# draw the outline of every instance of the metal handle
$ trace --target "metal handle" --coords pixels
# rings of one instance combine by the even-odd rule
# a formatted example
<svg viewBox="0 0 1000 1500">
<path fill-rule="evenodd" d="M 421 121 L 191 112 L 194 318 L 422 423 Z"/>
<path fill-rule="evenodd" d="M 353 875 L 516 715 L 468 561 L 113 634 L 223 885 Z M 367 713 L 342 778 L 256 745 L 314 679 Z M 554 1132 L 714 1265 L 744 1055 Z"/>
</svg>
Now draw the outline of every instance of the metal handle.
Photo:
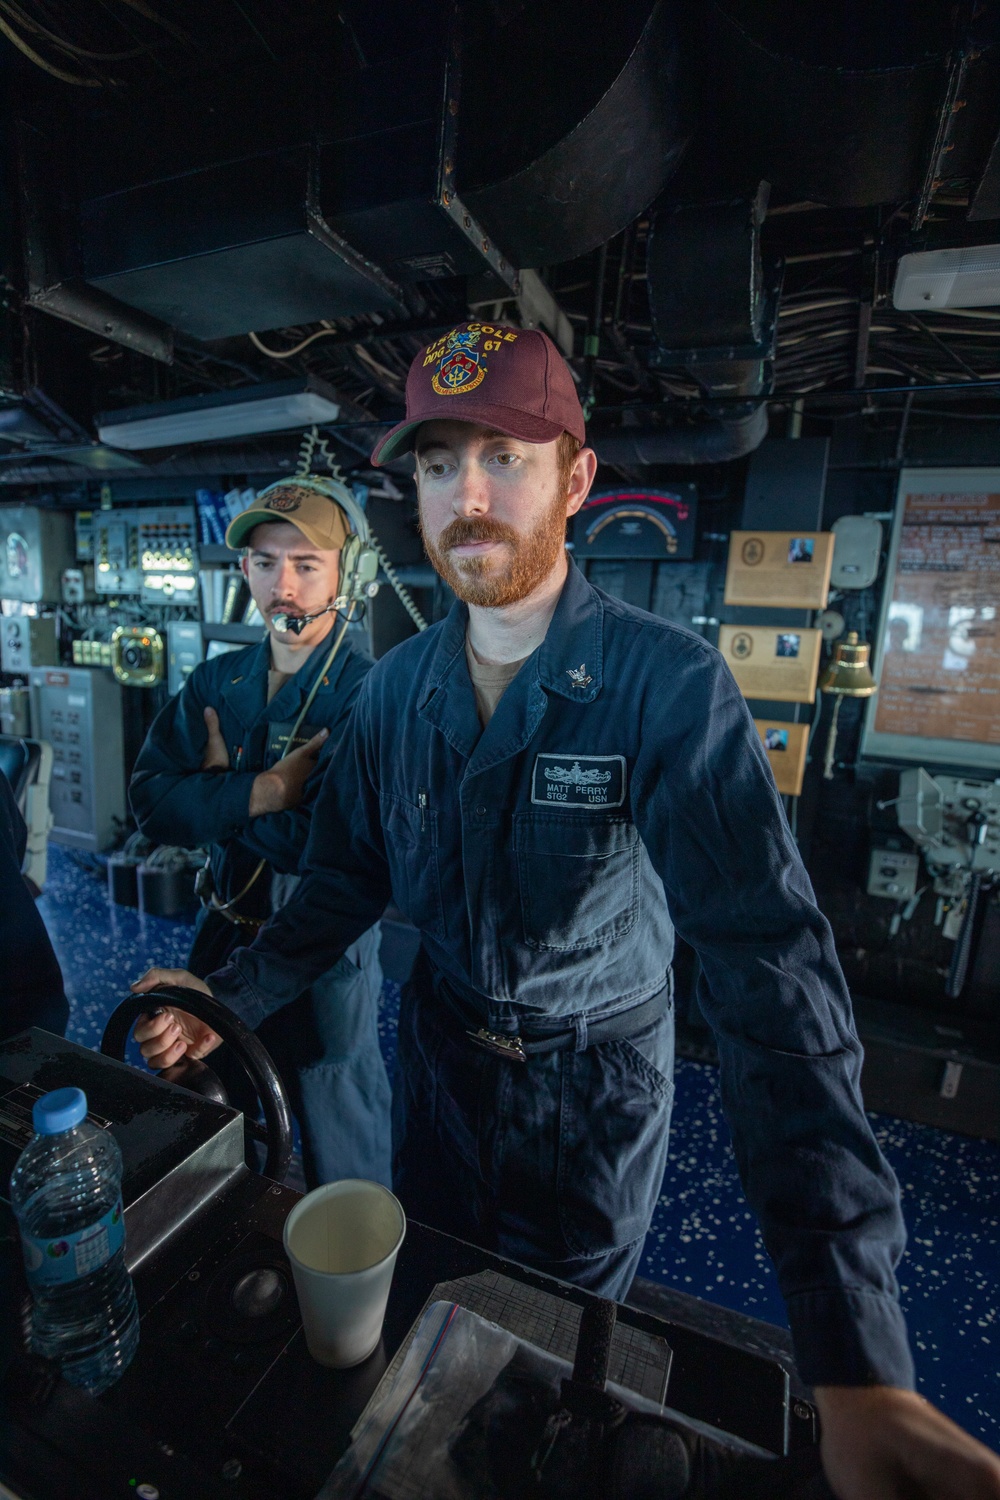
<svg viewBox="0 0 1000 1500">
<path fill-rule="evenodd" d="M 958 999 L 964 989 L 973 947 L 974 932 L 978 917 L 983 888 L 983 878 L 981 872 L 975 870 L 970 876 L 964 916 L 953 954 L 946 986 L 946 996 L 951 999 Z"/>
</svg>

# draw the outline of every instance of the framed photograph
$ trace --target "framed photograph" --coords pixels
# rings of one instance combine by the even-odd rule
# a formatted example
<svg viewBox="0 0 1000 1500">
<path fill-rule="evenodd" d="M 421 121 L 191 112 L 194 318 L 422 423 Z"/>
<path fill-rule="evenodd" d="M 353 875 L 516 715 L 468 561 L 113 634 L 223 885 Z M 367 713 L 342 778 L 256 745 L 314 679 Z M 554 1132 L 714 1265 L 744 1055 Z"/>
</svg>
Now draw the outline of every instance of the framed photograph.
<svg viewBox="0 0 1000 1500">
<path fill-rule="evenodd" d="M 801 634 L 792 632 L 778 632 L 776 642 L 776 653 L 777 657 L 792 658 L 798 657 L 801 646 Z"/>
<path fill-rule="evenodd" d="M 786 752 L 788 745 L 788 730 L 772 727 L 766 727 L 764 734 L 764 743 L 766 751 Z"/>
<path fill-rule="evenodd" d="M 813 563 L 815 540 L 811 537 L 795 537 L 790 541 L 787 559 L 788 563 Z"/>
</svg>

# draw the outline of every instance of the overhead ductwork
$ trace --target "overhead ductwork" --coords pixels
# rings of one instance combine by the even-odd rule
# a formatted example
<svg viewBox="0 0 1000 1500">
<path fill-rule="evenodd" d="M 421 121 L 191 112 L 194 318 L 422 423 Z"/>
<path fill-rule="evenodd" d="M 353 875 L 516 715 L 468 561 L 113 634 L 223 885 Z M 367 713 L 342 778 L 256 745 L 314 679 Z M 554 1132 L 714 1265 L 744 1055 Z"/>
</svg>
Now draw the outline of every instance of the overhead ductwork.
<svg viewBox="0 0 1000 1500">
<path fill-rule="evenodd" d="M 46 202 L 44 178 L 56 179 L 55 162 L 71 161 L 79 188 L 68 232 L 48 236 L 43 254 L 34 250 L 30 302 L 77 323 L 87 296 L 100 298 L 110 340 L 130 321 L 113 309 L 132 309 L 151 325 L 207 340 L 363 313 L 403 321 L 422 307 L 413 283 L 486 271 L 513 288 L 517 270 L 462 205 L 454 190 L 454 137 L 459 124 L 461 57 L 449 27 L 451 8 L 439 3 L 400 26 L 401 43 L 370 58 L 358 56 L 335 16 L 318 17 L 315 47 L 237 78 L 210 70 L 186 88 L 183 112 L 166 84 L 163 97 L 124 95 L 85 112 L 66 131 L 32 120 L 33 157 L 45 141 L 49 163 L 29 162 L 33 177 L 26 196 Z M 36 214 L 29 237 L 44 241 L 45 215 Z"/>
<path fill-rule="evenodd" d="M 25 199 L 54 204 L 58 177 L 78 182 L 78 199 L 62 216 L 69 229 L 52 232 L 55 215 L 35 209 L 29 226 L 32 305 L 167 360 L 170 329 L 204 340 L 364 313 L 402 320 L 420 310 L 419 283 L 485 273 L 501 291 L 519 291 L 518 268 L 572 258 L 622 230 L 660 191 L 681 152 L 678 45 L 671 0 L 627 0 L 611 9 L 598 0 L 581 0 L 570 26 L 560 0 L 513 9 L 447 5 L 443 2 L 400 18 L 393 47 L 360 56 L 343 28 L 328 21 L 316 52 L 244 79 L 221 78 L 212 70 L 190 85 L 180 112 L 173 97 L 122 96 L 68 118 L 67 128 L 32 120 L 32 155 L 46 139 L 49 165 L 32 163 Z"/>
<path fill-rule="evenodd" d="M 767 305 L 760 239 L 769 197 L 769 184 L 762 182 L 752 197 L 679 207 L 663 206 L 654 216 L 646 262 L 653 327 L 660 345 L 668 349 L 728 349 L 759 344 L 766 337 Z"/>
<path fill-rule="evenodd" d="M 768 184 L 762 183 L 751 197 L 677 208 L 661 205 L 652 222 L 647 257 L 647 288 L 656 343 L 648 355 L 649 366 L 716 400 L 765 395 L 773 385 L 773 358 L 780 276 L 777 267 L 764 265 L 759 238 L 768 200 Z M 737 406 L 695 428 L 680 427 L 635 435 L 628 428 L 608 439 L 604 452 L 619 451 L 621 462 L 660 463 L 704 463 L 739 458 L 757 447 L 767 433 L 767 412 L 763 404 Z"/>
<path fill-rule="evenodd" d="M 768 434 L 768 416 L 766 404 L 762 402 L 720 417 L 711 418 L 694 425 L 680 425 L 669 427 L 634 427 L 624 426 L 608 429 L 597 428 L 588 433 L 588 442 L 601 462 L 614 466 L 691 465 L 725 462 L 743 457 L 758 448 Z"/>
<path fill-rule="evenodd" d="M 647 356 L 650 368 L 725 405 L 715 405 L 712 416 L 655 427 L 624 426 L 590 432 L 589 439 L 601 462 L 624 466 L 669 464 L 690 465 L 732 461 L 756 450 L 769 431 L 766 401 L 738 399 L 764 396 L 771 388 L 777 306 L 780 280 L 777 268 L 763 263 L 760 237 L 768 203 L 769 185 L 763 181 L 752 195 L 706 204 L 675 206 L 662 202 L 653 215 L 647 250 L 647 289 L 655 342 Z"/>
<path fill-rule="evenodd" d="M 5 446 L 0 451 L 0 458 L 55 444 L 76 444 L 89 441 L 89 434 L 39 388 L 31 388 L 19 395 L 9 394 L 0 395 L 0 438 Z"/>
<path fill-rule="evenodd" d="M 673 171 L 686 144 L 681 105 L 681 69 L 675 0 L 617 0 L 577 0 L 570 18 L 564 0 L 538 0 L 519 9 L 505 25 L 470 30 L 464 71 L 467 81 L 458 136 L 457 186 L 464 201 L 520 266 L 538 267 L 575 258 L 608 241 L 656 198 Z M 471 80 L 488 79 L 488 102 L 481 99 Z M 497 57 L 511 61 L 497 68 Z"/>
<path fill-rule="evenodd" d="M 946 3 L 915 6 L 905 0 L 846 0 L 838 6 L 801 4 L 801 0 L 709 0 L 697 9 L 700 48 L 691 52 L 703 59 L 702 82 L 703 154 L 720 162 L 734 185 L 763 176 L 785 197 L 844 207 L 905 203 L 919 195 L 933 141 L 935 115 L 946 91 L 949 55 L 955 42 L 954 7 Z"/>
<path fill-rule="evenodd" d="M 266 477 L 267 482 L 284 472 L 295 471 L 294 451 L 269 450 L 263 443 L 250 443 L 213 446 L 209 453 L 190 447 L 155 456 L 125 454 L 96 442 L 74 448 L 68 446 L 37 453 L 0 456 L 0 486 L 30 485 L 130 478 L 186 478 L 203 476 L 208 480 L 221 473 Z"/>
<path fill-rule="evenodd" d="M 314 190 L 315 164 L 308 149 L 296 149 L 238 163 L 227 163 L 169 181 L 146 184 L 81 205 L 81 233 L 84 283 L 98 292 L 195 338 L 214 339 L 262 328 L 292 325 L 325 317 L 375 312 L 398 316 L 406 311 L 399 285 L 340 236 L 324 216 L 322 200 Z"/>
<path fill-rule="evenodd" d="M 0 486 L 91 480 L 116 473 L 160 477 L 186 477 L 218 472 L 271 475 L 294 466 L 294 454 L 259 443 L 213 445 L 209 455 L 189 446 L 164 454 L 126 455 L 97 444 L 52 447 L 51 440 L 45 451 L 33 456 L 31 448 L 0 457 Z M 594 427 L 588 433 L 588 440 L 601 462 L 614 466 L 691 465 L 725 462 L 745 456 L 759 446 L 768 433 L 767 407 L 762 403 L 693 424 L 668 427 Z M 366 454 L 371 444 L 371 431 L 360 424 L 356 432 L 340 427 L 338 439 Z"/>
</svg>

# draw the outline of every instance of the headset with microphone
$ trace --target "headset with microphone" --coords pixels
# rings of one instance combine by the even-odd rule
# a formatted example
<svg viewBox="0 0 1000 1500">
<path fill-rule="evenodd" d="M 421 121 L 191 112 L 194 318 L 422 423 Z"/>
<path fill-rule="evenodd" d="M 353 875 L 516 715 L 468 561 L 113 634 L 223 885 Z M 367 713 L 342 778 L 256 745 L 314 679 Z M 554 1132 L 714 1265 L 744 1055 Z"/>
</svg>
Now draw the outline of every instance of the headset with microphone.
<svg viewBox="0 0 1000 1500">
<path fill-rule="evenodd" d="M 328 613 L 346 610 L 341 630 L 337 632 L 287 737 L 280 759 L 284 759 L 296 744 L 296 739 L 317 694 L 341 648 L 357 605 L 374 596 L 378 589 L 377 577 L 381 549 L 373 542 L 364 511 L 340 479 L 299 472 L 292 479 L 279 481 L 260 492 L 258 499 L 293 485 L 322 495 L 340 507 L 354 528 L 341 548 L 338 596 L 323 609 L 311 615 L 292 615 L 282 612 L 274 614 L 271 621 L 276 631 L 298 635 L 314 620 Z M 236 912 L 237 907 L 263 873 L 267 862 L 262 858 L 240 891 L 223 903 L 211 888 L 210 855 L 195 887 L 201 886 L 202 900 L 222 916 L 239 925 L 260 925 Z"/>
<path fill-rule="evenodd" d="M 333 458 L 315 426 L 303 438 L 298 472 L 263 489 L 257 500 L 292 486 L 311 490 L 339 506 L 353 528 L 341 548 L 338 594 L 327 606 L 313 614 L 293 615 L 279 610 L 270 619 L 277 633 L 300 635 L 309 624 L 326 614 L 344 611 L 343 622 L 327 652 L 295 720 L 279 759 L 291 753 L 321 684 L 328 680 L 327 676 L 341 648 L 357 607 L 377 594 L 379 565 L 419 631 L 426 630 L 427 624 L 369 526 L 363 509 L 336 470 L 331 477 L 310 473 L 310 464 L 317 446 L 334 469 Z M 262 858 L 240 891 L 223 903 L 211 889 L 210 856 L 199 878 L 201 900 L 230 921 L 240 925 L 256 926 L 260 924 L 239 914 L 237 908 L 264 871 L 267 862 Z"/>
<path fill-rule="evenodd" d="M 364 511 L 344 483 L 337 479 L 311 474 L 296 474 L 293 479 L 280 480 L 258 493 L 259 500 L 292 484 L 321 495 L 340 507 L 353 527 L 341 550 L 338 595 L 323 609 L 311 615 L 291 615 L 283 611 L 272 615 L 271 621 L 276 631 L 298 635 L 312 622 L 326 614 L 348 609 L 374 596 L 378 590 L 377 578 L 381 551 L 371 534 Z"/>
<path fill-rule="evenodd" d="M 292 485 L 314 491 L 340 507 L 353 527 L 341 550 L 338 595 L 323 609 L 311 615 L 292 615 L 279 611 L 270 618 L 277 633 L 299 635 L 310 623 L 328 613 L 346 611 L 343 623 L 329 649 L 296 718 L 279 760 L 291 753 L 317 693 L 339 653 L 357 606 L 376 595 L 379 586 L 377 579 L 380 563 L 391 585 L 420 631 L 428 625 L 395 573 L 395 569 L 369 527 L 364 511 L 341 478 L 321 476 L 308 472 L 307 466 L 318 440 L 316 427 L 304 438 L 300 470 L 292 477 L 278 481 L 259 492 L 258 500 Z M 238 925 L 256 926 L 260 924 L 239 914 L 237 908 L 267 866 L 262 858 L 242 888 L 225 903 L 210 888 L 210 855 L 196 885 L 204 904 Z"/>
<path fill-rule="evenodd" d="M 290 631 L 296 635 L 300 635 L 307 626 L 326 614 L 335 611 L 336 605 L 332 602 L 322 610 L 316 613 L 296 616 L 281 612 L 274 613 L 271 618 L 271 622 L 278 634 L 284 634 Z"/>
</svg>

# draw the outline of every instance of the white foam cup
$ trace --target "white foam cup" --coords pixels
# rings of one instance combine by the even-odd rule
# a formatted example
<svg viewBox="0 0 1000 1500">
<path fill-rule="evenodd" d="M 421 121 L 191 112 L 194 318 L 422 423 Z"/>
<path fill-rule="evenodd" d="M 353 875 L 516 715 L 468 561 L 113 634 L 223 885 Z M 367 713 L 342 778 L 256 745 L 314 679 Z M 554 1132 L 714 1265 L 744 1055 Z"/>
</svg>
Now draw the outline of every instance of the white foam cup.
<svg viewBox="0 0 1000 1500">
<path fill-rule="evenodd" d="M 405 1234 L 406 1222 L 402 1206 L 390 1191 L 378 1183 L 357 1179 L 347 1179 L 327 1184 L 305 1195 L 288 1214 L 282 1237 L 292 1270 L 307 1346 L 313 1359 L 332 1368 L 351 1368 L 369 1357 L 378 1345 L 396 1259 Z"/>
</svg>

